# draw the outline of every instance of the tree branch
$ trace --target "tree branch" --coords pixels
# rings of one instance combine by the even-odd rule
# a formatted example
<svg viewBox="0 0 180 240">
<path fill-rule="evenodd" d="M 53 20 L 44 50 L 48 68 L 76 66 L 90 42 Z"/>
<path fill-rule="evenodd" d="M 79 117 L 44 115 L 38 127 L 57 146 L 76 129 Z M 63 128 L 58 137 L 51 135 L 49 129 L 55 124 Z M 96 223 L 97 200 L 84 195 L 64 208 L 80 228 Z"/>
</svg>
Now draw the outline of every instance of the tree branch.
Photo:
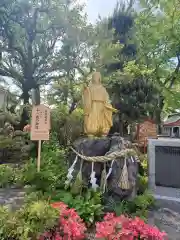
<svg viewBox="0 0 180 240">
<path fill-rule="evenodd" d="M 10 77 L 10 78 L 18 80 L 22 85 L 24 81 L 24 80 L 22 76 L 13 68 L 11 68 L 7 69 L 4 65 L 3 68 L 0 68 L 0 75 L 6 77 Z"/>
<path fill-rule="evenodd" d="M 179 74 L 180 66 L 180 56 L 178 55 L 177 54 L 178 63 L 175 69 L 175 70 L 170 77 L 168 77 L 165 81 L 165 86 L 170 80 L 169 87 L 169 88 L 173 88 L 172 87 L 174 84 L 176 80 L 177 76 L 178 72 Z"/>
<path fill-rule="evenodd" d="M 15 52 L 16 52 L 20 55 L 21 59 L 20 61 L 22 66 L 25 66 L 26 62 L 27 64 L 26 58 L 22 49 L 18 46 L 12 46 L 14 45 L 10 46 L 8 47 L 10 48 L 4 47 L 1 48 L 3 52 L 6 52 L 12 54 Z"/>
<path fill-rule="evenodd" d="M 66 74 L 62 74 L 64 75 L 52 76 L 48 77 L 43 79 L 44 78 L 39 79 L 37 83 L 39 85 L 47 84 L 51 82 L 53 80 L 58 80 L 66 76 Z"/>
<path fill-rule="evenodd" d="M 51 50 L 52 52 L 54 48 L 57 41 L 58 37 L 55 37 L 53 41 L 52 40 L 52 44 L 48 47 L 47 48 L 46 53 L 43 57 L 43 59 L 41 59 L 38 63 L 38 60 L 35 64 L 34 62 L 34 69 L 33 67 L 34 73 L 38 67 L 39 66 L 43 65 L 47 59 L 47 57 L 51 54 Z M 38 55 L 39 51 L 34 57 L 36 60 L 39 56 L 40 58 L 40 55 Z"/>
</svg>

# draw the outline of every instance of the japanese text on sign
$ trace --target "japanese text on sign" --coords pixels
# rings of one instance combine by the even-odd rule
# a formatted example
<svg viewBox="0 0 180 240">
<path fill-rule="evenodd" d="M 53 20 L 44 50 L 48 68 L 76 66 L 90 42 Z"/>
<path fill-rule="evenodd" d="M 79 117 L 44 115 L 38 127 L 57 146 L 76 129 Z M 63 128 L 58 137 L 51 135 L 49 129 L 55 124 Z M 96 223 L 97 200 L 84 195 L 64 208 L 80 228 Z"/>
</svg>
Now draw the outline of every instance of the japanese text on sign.
<svg viewBox="0 0 180 240">
<path fill-rule="evenodd" d="M 31 140 L 49 140 L 50 121 L 50 109 L 44 105 L 40 105 L 38 106 L 34 106 L 32 112 L 32 122 L 31 127 L 32 125 L 31 134 Z"/>
</svg>

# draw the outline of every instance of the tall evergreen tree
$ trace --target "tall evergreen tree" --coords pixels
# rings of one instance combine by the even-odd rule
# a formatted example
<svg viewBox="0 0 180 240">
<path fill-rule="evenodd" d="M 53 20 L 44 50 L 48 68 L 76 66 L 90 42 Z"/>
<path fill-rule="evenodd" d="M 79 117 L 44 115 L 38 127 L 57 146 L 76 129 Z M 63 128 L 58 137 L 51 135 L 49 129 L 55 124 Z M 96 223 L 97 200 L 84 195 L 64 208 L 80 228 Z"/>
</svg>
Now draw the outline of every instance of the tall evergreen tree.
<svg viewBox="0 0 180 240">
<path fill-rule="evenodd" d="M 109 87 L 109 91 L 111 94 L 113 103 L 119 111 L 119 122 L 121 126 L 121 134 L 122 132 L 122 125 L 127 121 L 130 123 L 135 121 L 139 121 L 146 117 L 154 117 L 155 105 L 158 109 L 158 98 L 159 90 L 152 81 L 148 73 L 142 72 L 137 68 L 138 64 L 136 44 L 134 23 L 136 16 L 133 6 L 134 1 L 130 0 L 129 5 L 125 4 L 117 5 L 113 15 L 109 20 L 109 27 L 114 29 L 114 38 L 112 42 L 122 44 L 122 47 L 118 55 L 119 59 L 117 63 L 106 66 L 108 74 L 110 74 Z M 135 66 L 132 70 L 132 65 Z"/>
<path fill-rule="evenodd" d="M 133 42 L 133 29 L 135 14 L 133 7 L 134 0 L 130 0 L 130 1 L 127 7 L 125 3 L 117 3 L 117 5 L 112 16 L 112 17 L 109 18 L 109 27 L 110 29 L 114 29 L 114 37 L 113 41 L 114 43 L 118 42 L 123 45 L 122 49 L 119 53 L 119 62 L 115 64 L 110 65 L 108 68 L 109 71 L 120 70 L 122 71 L 125 62 L 135 59 L 136 55 L 136 47 L 134 43 Z"/>
</svg>

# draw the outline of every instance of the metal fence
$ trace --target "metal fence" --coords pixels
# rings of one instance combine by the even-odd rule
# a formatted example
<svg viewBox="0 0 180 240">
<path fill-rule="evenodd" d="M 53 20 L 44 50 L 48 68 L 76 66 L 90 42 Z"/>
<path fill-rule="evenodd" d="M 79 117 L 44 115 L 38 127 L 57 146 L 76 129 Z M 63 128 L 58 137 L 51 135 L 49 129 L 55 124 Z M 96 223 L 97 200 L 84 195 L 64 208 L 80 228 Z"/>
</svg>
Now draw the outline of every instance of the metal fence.
<svg viewBox="0 0 180 240">
<path fill-rule="evenodd" d="M 175 188 L 180 188 L 180 147 L 162 146 L 155 146 L 155 182 L 156 186 L 170 187 Z"/>
</svg>

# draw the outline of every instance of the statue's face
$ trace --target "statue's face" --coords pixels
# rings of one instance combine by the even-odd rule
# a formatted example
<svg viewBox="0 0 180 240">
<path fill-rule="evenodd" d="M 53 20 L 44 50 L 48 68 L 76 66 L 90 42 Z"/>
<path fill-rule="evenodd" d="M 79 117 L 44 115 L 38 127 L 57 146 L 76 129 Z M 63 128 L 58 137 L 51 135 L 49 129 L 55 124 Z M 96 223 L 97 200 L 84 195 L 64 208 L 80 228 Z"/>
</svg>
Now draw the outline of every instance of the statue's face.
<svg viewBox="0 0 180 240">
<path fill-rule="evenodd" d="M 95 72 L 92 77 L 92 83 L 95 84 L 100 84 L 101 82 L 101 76 L 99 72 Z"/>
</svg>

